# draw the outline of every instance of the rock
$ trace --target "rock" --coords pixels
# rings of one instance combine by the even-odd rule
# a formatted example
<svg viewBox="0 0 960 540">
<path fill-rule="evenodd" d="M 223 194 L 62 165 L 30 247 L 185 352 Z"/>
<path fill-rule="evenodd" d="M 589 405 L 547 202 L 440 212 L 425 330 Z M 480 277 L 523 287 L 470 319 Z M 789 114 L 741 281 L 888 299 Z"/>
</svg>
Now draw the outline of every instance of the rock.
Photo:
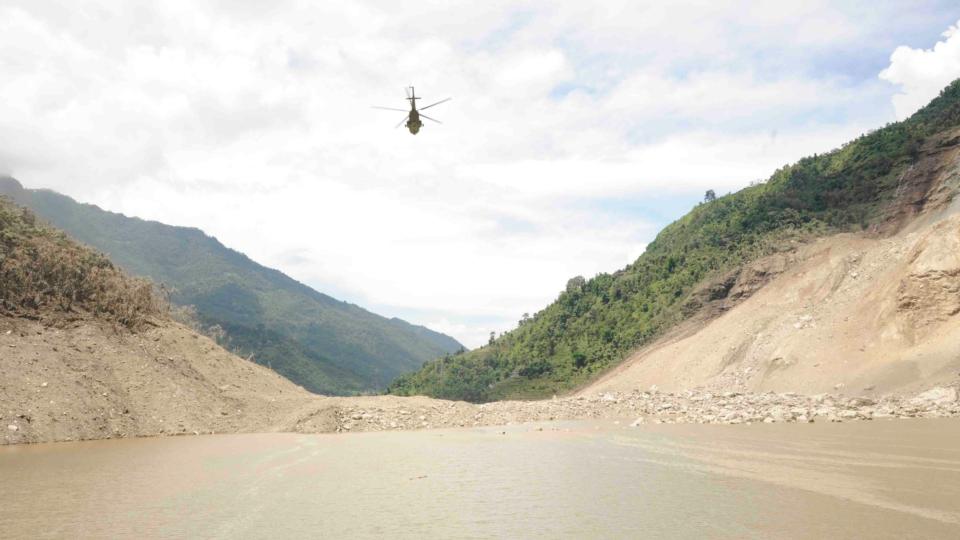
<svg viewBox="0 0 960 540">
<path fill-rule="evenodd" d="M 644 424 L 645 422 L 644 418 L 642 417 L 638 417 L 637 419 L 633 421 L 630 425 L 630 427 L 639 427 L 639 426 Z"/>
<path fill-rule="evenodd" d="M 888 408 L 883 408 L 885 409 L 880 409 L 874 412 L 873 417 L 882 419 L 889 418 L 895 418 L 896 416 L 893 410 Z"/>
<path fill-rule="evenodd" d="M 777 422 L 782 422 L 792 420 L 793 416 L 785 407 L 777 405 L 770 409 L 768 417 L 772 417 L 772 419 Z"/>
<path fill-rule="evenodd" d="M 19 428 L 18 426 L 14 424 L 11 424 L 7 426 L 7 427 L 9 431 L 13 431 L 15 432 L 19 430 Z"/>
<path fill-rule="evenodd" d="M 958 397 L 957 389 L 952 387 L 935 387 L 916 396 L 909 402 L 914 405 L 925 405 L 932 404 L 941 405 L 950 404 L 957 401 Z"/>
</svg>

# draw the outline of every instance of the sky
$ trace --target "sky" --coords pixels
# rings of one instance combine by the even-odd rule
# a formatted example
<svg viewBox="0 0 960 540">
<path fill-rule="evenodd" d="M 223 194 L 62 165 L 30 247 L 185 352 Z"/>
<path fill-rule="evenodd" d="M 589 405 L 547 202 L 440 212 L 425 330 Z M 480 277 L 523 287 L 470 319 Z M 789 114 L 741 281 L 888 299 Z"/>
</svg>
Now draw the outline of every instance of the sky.
<svg viewBox="0 0 960 540">
<path fill-rule="evenodd" d="M 709 188 L 724 194 L 768 177 L 775 169 L 809 154 L 827 152 L 853 137 L 910 115 L 960 74 L 960 5 L 953 1 L 656 2 L 460 1 L 86 1 L 0 0 L 0 173 L 12 174 L 29 188 L 49 188 L 112 211 L 203 230 L 230 247 L 336 298 L 450 334 L 471 348 L 545 307 L 573 276 L 615 271 L 636 259 L 661 228 L 690 210 Z M 370 106 L 405 107 L 404 86 L 415 84 L 422 105 L 450 97 L 416 137 L 394 127 L 404 115 Z"/>
</svg>

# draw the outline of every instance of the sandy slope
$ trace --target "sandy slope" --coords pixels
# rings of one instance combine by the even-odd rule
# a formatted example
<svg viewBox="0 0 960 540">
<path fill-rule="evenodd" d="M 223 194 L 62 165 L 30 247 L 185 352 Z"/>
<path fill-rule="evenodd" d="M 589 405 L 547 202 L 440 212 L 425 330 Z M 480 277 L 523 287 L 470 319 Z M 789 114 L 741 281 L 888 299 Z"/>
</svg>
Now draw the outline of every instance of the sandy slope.
<svg viewBox="0 0 960 540">
<path fill-rule="evenodd" d="M 283 421 L 291 408 L 312 396 L 268 369 L 229 354 L 210 340 L 174 323 L 163 323 L 160 327 L 134 334 L 96 321 L 77 322 L 64 328 L 50 328 L 24 319 L 0 318 L 0 364 L 4 375 L 0 380 L 0 422 L 7 443 L 215 431 L 266 430 Z"/>
<path fill-rule="evenodd" d="M 701 386 L 741 390 L 813 393 L 843 391 L 854 394 L 917 390 L 921 387 L 960 382 L 960 199 L 948 207 L 918 220 L 892 238 L 871 238 L 850 234 L 828 237 L 799 250 L 797 263 L 745 301 L 697 330 L 680 331 L 634 354 L 627 362 L 588 387 L 584 393 L 645 387 L 679 390 Z"/>
</svg>

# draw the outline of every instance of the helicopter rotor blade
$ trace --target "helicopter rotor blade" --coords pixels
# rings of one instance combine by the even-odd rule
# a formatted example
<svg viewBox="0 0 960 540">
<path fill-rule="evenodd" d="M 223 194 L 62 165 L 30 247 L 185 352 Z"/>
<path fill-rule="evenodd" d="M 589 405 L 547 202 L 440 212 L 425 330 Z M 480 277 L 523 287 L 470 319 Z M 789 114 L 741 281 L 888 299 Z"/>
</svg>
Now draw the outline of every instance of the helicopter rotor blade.
<svg viewBox="0 0 960 540">
<path fill-rule="evenodd" d="M 419 111 L 420 110 L 423 110 L 432 107 L 446 102 L 451 100 L 453 98 L 447 98 L 432 104 L 424 107 L 420 107 Z"/>
<path fill-rule="evenodd" d="M 410 87 L 404 87 L 405 93 L 406 98 L 409 99 L 411 98 L 410 89 Z"/>
<path fill-rule="evenodd" d="M 372 108 L 377 109 L 388 110 L 402 112 L 409 112 L 405 109 L 402 109 L 389 107 L 377 106 L 372 106 Z"/>
<path fill-rule="evenodd" d="M 406 123 L 409 117 L 409 114 L 403 118 L 403 120 L 395 126 L 395 129 L 400 127 Z"/>
<path fill-rule="evenodd" d="M 430 117 L 421 113 L 420 112 L 419 116 L 426 119 L 430 120 L 439 124 L 443 124 L 440 121 Z"/>
</svg>

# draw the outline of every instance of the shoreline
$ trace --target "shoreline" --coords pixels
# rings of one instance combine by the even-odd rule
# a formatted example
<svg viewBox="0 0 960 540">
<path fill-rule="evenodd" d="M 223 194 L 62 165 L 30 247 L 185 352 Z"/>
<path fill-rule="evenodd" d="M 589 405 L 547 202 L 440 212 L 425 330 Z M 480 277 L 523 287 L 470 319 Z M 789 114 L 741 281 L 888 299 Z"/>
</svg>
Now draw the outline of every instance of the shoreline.
<svg viewBox="0 0 960 540">
<path fill-rule="evenodd" d="M 646 425 L 677 424 L 742 425 L 784 423 L 827 423 L 960 417 L 960 404 L 957 387 L 935 387 L 915 396 L 852 397 L 828 394 L 809 396 L 792 393 L 753 393 L 690 391 L 673 393 L 654 390 L 625 392 L 604 392 L 589 396 L 567 397 L 536 401 L 504 401 L 481 404 L 440 400 L 421 396 L 299 397 L 283 403 L 271 418 L 242 418 L 229 424 L 199 425 L 181 425 L 158 429 L 145 426 L 124 431 L 102 431 L 91 438 L 89 430 L 78 429 L 76 434 L 62 436 L 72 431 L 61 426 L 57 431 L 61 436 L 36 430 L 21 418 L 2 419 L 6 432 L 0 445 L 11 446 L 26 444 L 218 434 L 331 434 L 471 428 L 511 427 L 547 422 L 599 420 L 621 422 L 624 428 L 639 428 Z"/>
</svg>

